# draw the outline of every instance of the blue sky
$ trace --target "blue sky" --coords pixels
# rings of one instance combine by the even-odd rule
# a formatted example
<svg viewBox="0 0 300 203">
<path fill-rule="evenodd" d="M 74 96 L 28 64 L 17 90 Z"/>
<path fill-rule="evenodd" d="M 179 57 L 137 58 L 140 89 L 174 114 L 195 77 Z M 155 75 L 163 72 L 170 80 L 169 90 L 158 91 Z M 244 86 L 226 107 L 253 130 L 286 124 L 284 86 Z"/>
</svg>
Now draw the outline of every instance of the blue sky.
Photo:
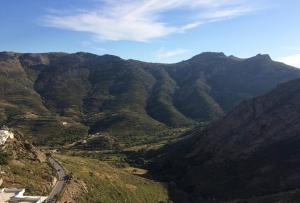
<svg viewBox="0 0 300 203">
<path fill-rule="evenodd" d="M 27 52 L 49 52 L 56 51 L 73 52 L 84 51 L 99 54 L 114 54 L 122 57 L 154 62 L 164 62 L 171 63 L 187 59 L 201 52 L 208 51 L 223 52 L 228 55 L 235 55 L 241 57 L 249 57 L 261 53 L 269 53 L 273 59 L 300 67 L 300 1 L 296 0 L 166 0 L 49 0 L 1 0 L 0 5 L 0 22 L 1 26 L 0 39 L 0 48 L 4 51 Z"/>
</svg>

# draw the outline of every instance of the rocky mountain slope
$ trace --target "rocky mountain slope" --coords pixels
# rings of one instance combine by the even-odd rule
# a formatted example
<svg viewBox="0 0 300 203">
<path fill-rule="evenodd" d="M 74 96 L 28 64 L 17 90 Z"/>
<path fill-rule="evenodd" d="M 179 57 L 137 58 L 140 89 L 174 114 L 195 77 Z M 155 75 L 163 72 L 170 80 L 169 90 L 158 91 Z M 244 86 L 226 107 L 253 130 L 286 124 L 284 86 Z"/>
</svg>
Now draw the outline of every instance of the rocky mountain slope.
<svg viewBox="0 0 300 203">
<path fill-rule="evenodd" d="M 41 151 L 35 147 L 29 142 L 25 139 L 23 135 L 16 131 L 8 130 L 14 136 L 10 136 L 4 143 L 0 145 L 0 177 L 3 181 L 1 188 L 5 187 L 10 188 L 25 188 L 27 194 L 35 195 L 37 194 L 44 195 L 48 195 L 52 188 L 56 173 L 48 164 L 46 159 L 46 155 Z"/>
<path fill-rule="evenodd" d="M 188 126 L 194 122 L 206 122 L 219 118 L 243 99 L 259 95 L 273 88 L 280 82 L 300 77 L 300 70 L 274 61 L 267 55 L 260 55 L 247 59 L 241 59 L 219 53 L 203 53 L 188 60 L 175 64 L 156 64 L 130 60 L 124 60 L 118 57 L 107 55 L 101 56 L 85 53 L 68 54 L 64 53 L 24 54 L 5 52 L 0 52 L 0 122 L 15 127 L 31 137 L 35 142 L 42 144 L 74 142 L 89 132 L 93 133 L 105 131 L 121 139 L 127 140 L 134 137 L 145 137 L 168 127 Z"/>
<path fill-rule="evenodd" d="M 249 100 L 244 101 L 231 111 L 222 119 L 212 124 L 204 130 L 195 129 L 187 135 L 187 138 L 173 145 L 166 147 L 153 166 L 154 170 L 159 170 L 159 175 L 164 179 L 170 181 L 174 181 L 173 187 L 184 191 L 187 199 L 181 200 L 184 202 L 198 202 L 202 200 L 214 199 L 216 202 L 238 198 L 247 198 L 282 193 L 299 188 L 300 186 L 300 153 L 299 149 L 300 137 L 300 78 L 289 82 L 280 84 L 276 89 L 262 96 Z M 279 196 L 273 199 L 280 199 L 280 194 Z M 290 193 L 287 197 L 291 197 Z"/>
</svg>

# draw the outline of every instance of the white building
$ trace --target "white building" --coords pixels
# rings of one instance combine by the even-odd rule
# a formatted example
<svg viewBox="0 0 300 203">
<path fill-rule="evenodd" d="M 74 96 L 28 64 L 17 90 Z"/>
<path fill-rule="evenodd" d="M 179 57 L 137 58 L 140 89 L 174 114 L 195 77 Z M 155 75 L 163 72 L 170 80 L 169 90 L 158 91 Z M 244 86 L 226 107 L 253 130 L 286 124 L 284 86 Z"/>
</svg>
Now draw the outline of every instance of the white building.
<svg viewBox="0 0 300 203">
<path fill-rule="evenodd" d="M 24 196 L 25 189 L 12 189 L 4 188 L 0 190 L 0 202 L 3 203 L 44 203 L 47 198 L 47 196 Z"/>
</svg>

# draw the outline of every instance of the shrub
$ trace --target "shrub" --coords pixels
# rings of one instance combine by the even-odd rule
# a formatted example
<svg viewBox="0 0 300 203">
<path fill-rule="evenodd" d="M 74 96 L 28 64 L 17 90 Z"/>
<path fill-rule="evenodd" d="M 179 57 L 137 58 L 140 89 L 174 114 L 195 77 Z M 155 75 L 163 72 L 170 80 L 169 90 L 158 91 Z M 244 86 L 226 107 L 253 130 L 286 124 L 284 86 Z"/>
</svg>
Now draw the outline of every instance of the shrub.
<svg viewBox="0 0 300 203">
<path fill-rule="evenodd" d="M 1 152 L 0 153 L 0 165 L 6 165 L 7 164 L 9 159 L 9 155 L 7 153 Z"/>
</svg>

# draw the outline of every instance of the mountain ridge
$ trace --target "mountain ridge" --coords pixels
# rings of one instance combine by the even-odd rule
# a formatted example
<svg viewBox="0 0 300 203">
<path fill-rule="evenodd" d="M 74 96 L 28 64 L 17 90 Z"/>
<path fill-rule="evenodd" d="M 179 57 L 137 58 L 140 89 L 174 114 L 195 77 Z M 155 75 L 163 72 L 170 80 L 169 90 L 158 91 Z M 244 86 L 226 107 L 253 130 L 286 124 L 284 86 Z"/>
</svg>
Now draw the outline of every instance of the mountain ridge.
<svg viewBox="0 0 300 203">
<path fill-rule="evenodd" d="M 269 56 L 258 55 L 249 59 L 237 60 L 222 53 L 205 52 L 188 60 L 173 64 L 150 63 L 133 60 L 125 60 L 117 56 L 109 55 L 100 56 L 93 54 L 82 52 L 71 54 L 58 52 L 37 54 L 5 52 L 0 52 L 0 73 L 3 90 L 0 98 L 3 109 L 0 113 L 0 122 L 13 126 L 19 125 L 23 127 L 29 125 L 31 129 L 25 129 L 35 140 L 36 136 L 34 132 L 40 132 L 41 126 L 45 126 L 49 122 L 49 126 L 57 131 L 58 137 L 65 137 L 58 142 L 74 141 L 84 134 L 102 131 L 110 131 L 116 135 L 121 134 L 120 128 L 126 136 L 137 136 L 145 137 L 168 127 L 175 127 L 188 126 L 196 122 L 208 122 L 220 118 L 243 99 L 259 95 L 271 89 L 280 82 L 300 77 L 300 70 L 271 60 Z M 77 133 L 70 139 L 69 134 L 75 127 Z M 68 123 L 69 130 L 62 123 Z M 54 139 L 51 134 L 48 139 Z"/>
</svg>

